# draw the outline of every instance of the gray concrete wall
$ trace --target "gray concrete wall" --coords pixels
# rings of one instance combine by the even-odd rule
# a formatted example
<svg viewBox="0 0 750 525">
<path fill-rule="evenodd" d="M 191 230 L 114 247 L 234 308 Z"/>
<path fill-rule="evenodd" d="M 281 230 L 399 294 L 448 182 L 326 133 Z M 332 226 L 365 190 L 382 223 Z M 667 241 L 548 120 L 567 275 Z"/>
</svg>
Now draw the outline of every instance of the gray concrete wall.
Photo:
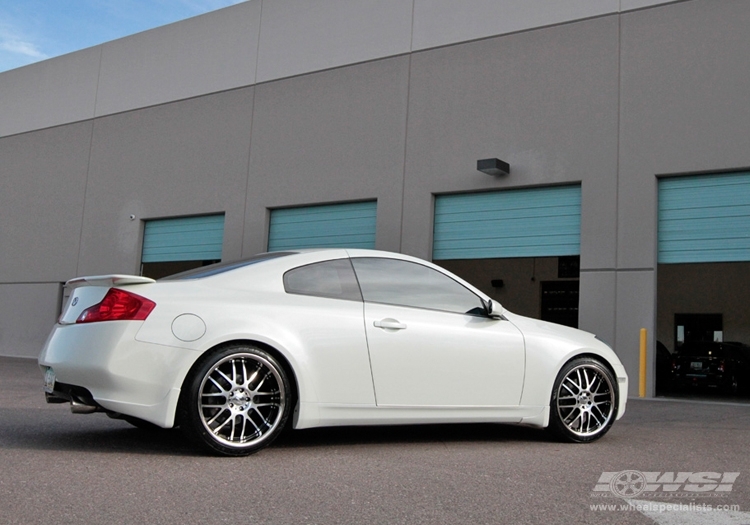
<svg viewBox="0 0 750 525">
<path fill-rule="evenodd" d="M 676 0 L 520 0 L 379 0 L 249 0 L 226 8 L 63 56 L 0 74 L 0 137 L 222 91 L 323 70 L 405 54 L 416 51 L 641 8 L 648 5 L 669 3 Z"/>
<path fill-rule="evenodd" d="M 237 88 L 254 84 L 256 79 L 260 17 L 260 0 L 251 0 L 231 7 L 120 39 L 87 49 L 6 72 L 0 74 L 0 136 L 5 136 L 203 95 Z"/>
<path fill-rule="evenodd" d="M 255 84 L 258 50 L 258 36 L 260 29 L 260 1 L 247 1 L 234 6 L 125 38 L 106 43 L 101 46 L 101 61 L 96 101 L 96 116 L 101 116 Z"/>
<path fill-rule="evenodd" d="M 58 314 L 60 284 L 76 274 L 82 224 L 89 148 L 91 140 L 92 125 L 91 121 L 0 139 L 0 355 L 31 356 L 37 355 Z"/>
<path fill-rule="evenodd" d="M 89 172 L 77 270 L 77 274 L 138 273 L 140 268 L 140 251 L 143 219 L 226 212 L 223 259 L 240 258 L 244 219 L 254 88 L 247 88 L 95 119 L 90 151 Z"/>
<path fill-rule="evenodd" d="M 6 138 L 0 140 L 0 210 L 2 214 L 0 241 L 2 248 L 2 263 L 0 267 L 0 283 L 41 282 L 60 282 L 77 272 L 77 264 L 83 220 L 89 153 L 91 143 L 93 123 L 90 121 Z"/>
<path fill-rule="evenodd" d="M 467 11 L 479 15 L 474 26 L 448 2 L 404 1 L 390 1 L 377 14 L 380 26 L 397 17 L 398 23 L 374 34 L 371 27 L 340 28 L 341 18 L 323 16 L 344 4 L 331 0 L 302 5 L 287 0 L 268 5 L 259 0 L 0 75 L 0 192 L 2 262 L 0 266 L 0 355 L 35 355 L 55 317 L 59 283 L 79 273 L 138 272 L 143 219 L 226 212 L 225 260 L 265 250 L 269 208 L 364 199 L 378 199 L 377 247 L 430 258 L 434 194 L 575 183 L 582 184 L 580 325 L 613 344 L 633 377 L 631 394 L 637 391 L 638 330 L 648 328 L 653 342 L 656 326 L 656 192 L 658 176 L 748 168 L 750 65 L 746 27 L 750 19 L 750 4 L 737 0 L 691 0 L 642 9 L 658 2 L 644 0 L 556 2 L 560 10 L 544 11 L 548 3 L 522 3 L 470 0 Z M 476 159 L 496 156 L 511 163 L 511 175 L 497 179 L 475 171 Z M 370 13 L 367 1 L 347 3 L 340 16 L 358 20 Z"/>
<path fill-rule="evenodd" d="M 399 250 L 400 235 L 409 69 L 409 57 L 399 57 L 258 85 L 256 94 L 251 151 L 244 254 L 249 255 L 267 248 L 267 209 L 308 204 L 376 199 L 378 203 L 376 247 L 389 250 Z"/>
</svg>

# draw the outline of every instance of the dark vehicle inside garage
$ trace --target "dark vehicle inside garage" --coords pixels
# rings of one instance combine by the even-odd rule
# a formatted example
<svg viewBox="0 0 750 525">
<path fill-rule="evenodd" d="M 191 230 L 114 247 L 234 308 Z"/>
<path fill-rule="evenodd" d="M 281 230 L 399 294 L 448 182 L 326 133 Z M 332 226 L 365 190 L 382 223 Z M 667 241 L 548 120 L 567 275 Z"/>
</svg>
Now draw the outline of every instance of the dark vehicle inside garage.
<svg viewBox="0 0 750 525">
<path fill-rule="evenodd" d="M 699 389 L 712 390 L 730 395 L 742 394 L 747 392 L 747 380 L 750 369 L 750 346 L 732 342 L 722 343 L 705 342 L 684 344 L 674 355 L 671 362 L 670 378 L 674 389 L 681 391 L 688 389 Z"/>
</svg>

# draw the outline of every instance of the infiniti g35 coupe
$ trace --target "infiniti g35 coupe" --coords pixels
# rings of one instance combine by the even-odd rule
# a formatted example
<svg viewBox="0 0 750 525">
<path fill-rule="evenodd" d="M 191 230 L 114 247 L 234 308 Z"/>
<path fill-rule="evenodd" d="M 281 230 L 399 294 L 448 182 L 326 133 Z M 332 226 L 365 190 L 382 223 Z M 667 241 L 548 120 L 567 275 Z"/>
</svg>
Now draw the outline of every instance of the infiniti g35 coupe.
<svg viewBox="0 0 750 525">
<path fill-rule="evenodd" d="M 244 260 L 212 265 L 155 281 L 146 277 L 118 275 L 83 277 L 68 281 L 69 298 L 40 355 L 47 402 L 69 403 L 74 413 L 104 412 L 139 426 L 180 427 L 190 440 L 214 453 L 233 456 L 248 455 L 270 444 L 288 423 L 296 429 L 324 426 L 486 422 L 523 424 L 548 429 L 561 440 L 586 443 L 602 437 L 625 411 L 628 376 L 614 351 L 590 333 L 516 315 L 502 308 L 469 283 L 429 262 L 400 254 L 358 249 L 325 249 L 266 253 Z"/>
</svg>

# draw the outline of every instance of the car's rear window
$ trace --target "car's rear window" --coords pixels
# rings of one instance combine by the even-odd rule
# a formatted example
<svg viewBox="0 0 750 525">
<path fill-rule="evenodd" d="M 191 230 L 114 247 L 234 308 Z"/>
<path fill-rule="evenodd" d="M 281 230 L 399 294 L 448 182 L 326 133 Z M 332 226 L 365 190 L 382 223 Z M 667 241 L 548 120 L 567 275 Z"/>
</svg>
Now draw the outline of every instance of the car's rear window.
<svg viewBox="0 0 750 525">
<path fill-rule="evenodd" d="M 236 261 L 226 262 L 222 262 L 182 272 L 159 279 L 160 281 L 181 280 L 197 279 L 217 275 L 229 271 L 271 260 L 297 253 L 289 251 L 287 252 L 274 252 L 262 253 L 249 258 Z"/>
</svg>

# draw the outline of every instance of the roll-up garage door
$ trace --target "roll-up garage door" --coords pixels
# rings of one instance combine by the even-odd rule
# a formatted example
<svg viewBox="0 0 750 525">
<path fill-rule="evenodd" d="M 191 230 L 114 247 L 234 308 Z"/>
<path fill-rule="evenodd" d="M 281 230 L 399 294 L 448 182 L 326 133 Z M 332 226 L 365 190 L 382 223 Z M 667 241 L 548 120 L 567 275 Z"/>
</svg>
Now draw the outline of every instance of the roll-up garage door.
<svg viewBox="0 0 750 525">
<path fill-rule="evenodd" d="M 750 173 L 733 173 L 659 179 L 658 262 L 663 264 L 678 263 L 722 262 L 750 261 Z"/>
<path fill-rule="evenodd" d="M 375 248 L 377 202 L 373 201 L 276 209 L 271 212 L 268 247 L 269 251 L 322 247 Z"/>
<path fill-rule="evenodd" d="M 184 261 L 200 261 L 221 260 L 222 254 L 224 226 L 224 214 L 188 217 L 150 220 L 145 223 L 142 259 L 142 263 L 154 263 Z"/>
<path fill-rule="evenodd" d="M 436 197 L 433 245 L 433 260 L 535 257 L 579 255 L 580 249 L 581 185 L 566 186 L 512 190 L 473 194 L 440 195 Z"/>
</svg>

